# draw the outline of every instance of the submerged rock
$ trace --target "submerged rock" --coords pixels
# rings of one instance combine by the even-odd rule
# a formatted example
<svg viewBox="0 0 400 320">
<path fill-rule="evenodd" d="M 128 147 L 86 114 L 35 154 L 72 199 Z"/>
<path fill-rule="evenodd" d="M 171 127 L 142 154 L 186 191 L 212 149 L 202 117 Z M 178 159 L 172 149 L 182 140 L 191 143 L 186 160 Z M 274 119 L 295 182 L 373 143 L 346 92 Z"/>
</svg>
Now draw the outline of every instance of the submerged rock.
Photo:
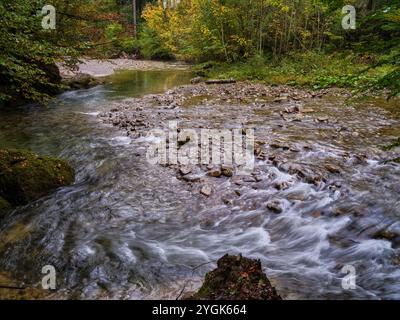
<svg viewBox="0 0 400 320">
<path fill-rule="evenodd" d="M 274 211 L 273 212 L 278 214 L 282 213 L 283 210 L 279 201 L 272 201 L 268 203 L 267 202 L 267 207 L 270 211 Z"/>
<path fill-rule="evenodd" d="M 337 174 L 341 172 L 340 168 L 334 165 L 330 164 L 326 164 L 325 167 L 330 173 Z"/>
<path fill-rule="evenodd" d="M 200 290 L 188 299 L 194 300 L 280 300 L 282 299 L 271 284 L 264 272 L 262 270 L 261 261 L 250 259 L 240 256 L 226 255 L 218 261 L 216 269 L 206 274 L 205 280 Z"/>
<path fill-rule="evenodd" d="M 211 196 L 212 192 L 212 190 L 210 186 L 206 185 L 202 187 L 200 191 L 201 194 L 207 197 Z"/>
<path fill-rule="evenodd" d="M 192 172 L 192 168 L 191 168 L 188 166 L 182 166 L 179 170 L 179 171 L 182 175 L 186 175 Z"/>
<path fill-rule="evenodd" d="M 45 195 L 61 186 L 70 185 L 74 180 L 74 170 L 64 161 L 56 158 L 42 157 L 28 151 L 10 150 L 0 149 L 0 196 L 12 205 L 23 205 L 35 200 Z"/>
</svg>

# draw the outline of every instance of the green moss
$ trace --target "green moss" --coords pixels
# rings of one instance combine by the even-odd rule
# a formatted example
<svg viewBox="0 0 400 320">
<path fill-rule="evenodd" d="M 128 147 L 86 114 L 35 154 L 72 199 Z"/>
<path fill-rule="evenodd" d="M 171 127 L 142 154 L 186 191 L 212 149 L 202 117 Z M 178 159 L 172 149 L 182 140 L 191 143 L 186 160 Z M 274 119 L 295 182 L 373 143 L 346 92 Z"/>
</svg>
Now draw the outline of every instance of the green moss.
<svg viewBox="0 0 400 320">
<path fill-rule="evenodd" d="M 11 150 L 0 149 L 0 196 L 13 205 L 22 205 L 37 199 L 62 186 L 70 184 L 74 181 L 74 171 L 65 161 L 55 158 L 41 157 L 29 151 Z"/>
<path fill-rule="evenodd" d="M 383 147 L 384 150 L 390 150 L 400 146 L 400 138 L 396 138 L 398 139 L 394 141 L 389 145 Z"/>
<path fill-rule="evenodd" d="M 11 208 L 11 206 L 6 200 L 1 197 L 0 198 L 0 216 Z"/>
</svg>

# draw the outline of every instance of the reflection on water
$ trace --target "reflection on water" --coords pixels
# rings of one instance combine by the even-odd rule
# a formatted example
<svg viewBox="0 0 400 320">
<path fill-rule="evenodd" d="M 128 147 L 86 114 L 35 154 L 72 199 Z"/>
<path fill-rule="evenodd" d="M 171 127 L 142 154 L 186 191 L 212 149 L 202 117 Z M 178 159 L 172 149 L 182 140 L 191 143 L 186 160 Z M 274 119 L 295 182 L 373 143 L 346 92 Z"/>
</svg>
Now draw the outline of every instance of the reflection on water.
<svg viewBox="0 0 400 320">
<path fill-rule="evenodd" d="M 232 208 L 220 204 L 210 207 L 204 199 L 193 195 L 185 184 L 177 180 L 174 173 L 162 167 L 149 165 L 143 155 L 143 144 L 127 137 L 124 131 L 101 124 L 97 116 L 101 112 L 109 110 L 111 103 L 125 97 L 160 92 L 189 81 L 191 74 L 183 71 L 131 72 L 115 74 L 111 84 L 90 89 L 65 93 L 49 107 L 26 107 L 2 112 L 0 123 L 0 144 L 6 147 L 27 148 L 42 154 L 60 156 L 70 161 L 77 171 L 76 183 L 38 201 L 9 213 L 0 223 L 0 243 L 0 269 L 10 273 L 28 283 L 37 283 L 40 279 L 42 266 L 50 264 L 55 266 L 58 273 L 59 296 L 73 298 L 175 298 L 188 279 L 187 290 L 197 286 L 206 271 L 214 267 L 212 263 L 197 269 L 193 273 L 193 268 L 210 261 L 214 262 L 224 253 L 240 253 L 260 258 L 272 279 L 283 296 L 291 298 L 400 298 L 400 272 L 396 263 L 399 251 L 391 242 L 367 238 L 362 232 L 378 223 L 396 229 L 399 225 L 396 215 L 399 207 L 398 188 L 399 167 L 382 166 L 372 161 L 361 170 L 356 167 L 342 183 L 346 185 L 348 192 L 343 198 L 325 186 L 318 189 L 296 179 L 288 190 L 273 191 L 272 184 L 243 195 Z M 266 201 L 271 195 L 285 199 L 305 198 L 279 215 L 266 214 L 265 210 L 252 204 Z M 343 290 L 341 286 L 341 267 L 347 264 L 356 265 L 359 273 L 359 287 L 353 292 Z M 361 218 L 351 215 L 340 215 L 334 218 L 310 216 L 320 209 L 338 208 L 349 211 L 364 206 L 366 215 Z M 344 151 L 332 141 L 327 141 L 319 146 L 326 151 L 325 157 L 340 157 Z M 274 167 L 268 167 L 265 171 L 273 183 L 294 178 Z M 228 119 L 227 110 L 215 111 L 212 105 L 209 110 L 196 110 L 191 121 L 197 122 L 196 114 L 201 115 L 213 112 Z M 304 162 L 320 159 L 321 155 L 316 152 L 304 154 Z M 303 130 L 303 138 L 308 134 L 317 139 L 313 133 Z M 338 112 L 332 107 L 332 116 Z"/>
<path fill-rule="evenodd" d="M 178 72 L 172 70 L 168 71 L 148 71 L 144 72 L 126 71 L 121 71 L 115 74 L 111 78 L 111 83 L 104 87 L 109 90 L 108 97 L 132 97 L 145 94 L 143 93 L 161 93 L 175 86 L 189 83 L 190 79 L 194 76 L 189 72 Z"/>
</svg>

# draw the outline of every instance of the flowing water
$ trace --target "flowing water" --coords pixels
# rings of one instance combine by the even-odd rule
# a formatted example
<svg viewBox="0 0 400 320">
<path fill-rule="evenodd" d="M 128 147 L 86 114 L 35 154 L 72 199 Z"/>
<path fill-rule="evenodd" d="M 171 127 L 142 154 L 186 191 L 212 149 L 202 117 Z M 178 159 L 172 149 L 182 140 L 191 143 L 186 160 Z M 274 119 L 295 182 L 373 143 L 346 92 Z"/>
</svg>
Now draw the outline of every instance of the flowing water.
<svg viewBox="0 0 400 320">
<path fill-rule="evenodd" d="M 398 116 L 390 104 L 391 112 L 378 108 L 382 100 L 372 101 L 369 110 L 356 108 L 340 110 L 338 97 L 323 98 L 312 106 L 320 114 L 344 119 L 344 126 L 359 130 L 345 139 L 325 132 L 336 131 L 337 123 L 330 124 L 318 131 L 312 129 L 311 122 L 291 122 L 274 128 L 273 108 L 253 107 L 251 115 L 238 105 L 217 109 L 204 98 L 196 108 L 186 106 L 187 125 L 198 126 L 202 122 L 219 126 L 224 123 L 229 126 L 244 122 L 259 128 L 260 135 L 271 135 L 296 145 L 306 141 L 314 146 L 312 151 L 288 152 L 283 157 L 317 171 L 329 160 L 335 160 L 342 173 L 319 184 L 307 183 L 277 166 L 260 164 L 260 175 L 265 178 L 260 184 L 251 186 L 229 205 L 194 194 L 187 185 L 178 179 L 174 171 L 161 166 L 150 165 L 143 156 L 144 147 L 140 140 L 127 136 L 125 131 L 102 123 L 98 117 L 99 113 L 108 111 L 123 98 L 163 92 L 175 86 L 188 83 L 191 75 L 184 71 L 131 71 L 117 74 L 108 85 L 63 94 L 48 107 L 29 106 L 2 111 L 0 122 L 0 146 L 26 148 L 41 154 L 66 158 L 77 171 L 75 184 L 58 190 L 54 193 L 26 206 L 15 209 L 3 218 L 0 225 L 0 269 L 29 284 L 40 283 L 42 266 L 53 265 L 57 269 L 58 298 L 74 298 L 175 299 L 184 287 L 187 292 L 197 288 L 206 272 L 214 268 L 216 260 L 226 253 L 237 253 L 261 259 L 267 275 L 284 298 L 367 298 L 372 299 L 383 298 L 400 299 L 400 238 L 400 166 L 394 163 L 382 163 L 384 155 L 377 146 L 380 141 L 388 141 L 400 131 Z M 342 286 L 342 266 L 355 266 L 357 289 L 345 290 Z M 280 215 L 268 213 L 263 205 L 270 199 L 279 199 L 284 211 Z M 371 236 L 382 229 L 395 234 L 390 240 Z M 229 190 L 236 189 L 227 179 L 219 187 Z M 287 182 L 287 187 L 277 191 L 273 184 Z"/>
</svg>

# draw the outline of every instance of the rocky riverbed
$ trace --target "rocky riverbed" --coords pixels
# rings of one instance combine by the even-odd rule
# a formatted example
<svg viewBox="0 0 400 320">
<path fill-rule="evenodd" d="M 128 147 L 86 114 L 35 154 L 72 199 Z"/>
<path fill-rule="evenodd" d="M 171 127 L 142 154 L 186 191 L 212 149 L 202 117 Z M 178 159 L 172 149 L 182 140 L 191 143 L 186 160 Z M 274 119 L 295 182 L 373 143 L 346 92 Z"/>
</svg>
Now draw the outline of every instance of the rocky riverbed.
<svg viewBox="0 0 400 320">
<path fill-rule="evenodd" d="M 271 284 L 283 299 L 320 299 L 399 298 L 399 182 L 400 177 L 398 139 L 400 133 L 398 100 L 387 102 L 379 97 L 353 101 L 347 92 L 335 89 L 315 92 L 287 87 L 269 87 L 259 84 L 244 83 L 180 85 L 189 82 L 190 76 L 185 72 L 173 74 L 160 71 L 128 74 L 113 79 L 112 84 L 63 94 L 51 107 L 25 109 L 4 114 L 1 134 L 8 148 L 27 148 L 41 154 L 53 154 L 69 161 L 76 171 L 76 182 L 34 202 L 6 213 L 0 226 L 0 270 L 17 284 L 40 284 L 43 264 L 55 265 L 57 272 L 57 297 L 78 299 L 105 298 L 128 299 L 175 299 L 197 291 L 206 273 L 216 268 L 220 257 L 228 253 L 259 260 Z M 186 129 L 224 129 L 255 130 L 255 167 L 248 175 L 238 174 L 236 165 L 153 165 L 145 158 L 149 148 L 157 139 L 148 135 L 155 127 L 168 134 L 170 121 L 177 121 L 177 132 Z M 340 283 L 349 267 L 355 267 L 357 275 L 357 290 L 345 290 Z M 260 271 L 244 261 L 242 279 L 249 269 Z M 180 151 L 191 143 L 186 140 L 179 143 Z"/>
<path fill-rule="evenodd" d="M 191 165 L 166 165 L 195 196 L 204 198 L 210 207 L 220 206 L 220 210 L 214 210 L 204 217 L 202 227 L 207 228 L 216 228 L 221 218 L 229 212 L 233 213 L 249 212 L 247 226 L 258 225 L 257 215 L 252 218 L 251 212 L 264 212 L 283 221 L 293 214 L 309 219 L 324 221 L 347 218 L 347 227 L 327 235 L 329 246 L 352 250 L 353 245 L 372 239 L 386 242 L 397 252 L 400 245 L 399 198 L 400 186 L 384 182 L 400 176 L 400 169 L 398 163 L 399 149 L 386 149 L 382 147 L 390 144 L 400 131 L 398 113 L 392 111 L 399 101 L 386 102 L 382 99 L 374 98 L 356 102 L 347 100 L 351 95 L 344 90 L 334 89 L 318 91 L 301 90 L 290 87 L 270 87 L 242 82 L 233 84 L 213 85 L 199 84 L 179 87 L 159 95 L 150 95 L 137 99 L 130 99 L 111 107 L 109 112 L 100 114 L 102 121 L 125 130 L 130 138 L 146 141 L 146 136 L 150 129 L 159 128 L 167 131 L 169 121 L 178 121 L 178 130 L 190 128 L 199 129 L 254 128 L 256 141 L 254 149 L 256 164 L 250 175 L 243 176 L 235 174 L 235 166 Z M 269 241 L 279 240 L 279 226 L 276 221 L 275 229 Z M 345 263 L 339 254 L 334 268 L 339 272 Z M 377 192 L 385 195 L 381 200 L 371 195 Z M 392 263 L 396 266 L 399 257 L 394 253 Z"/>
<path fill-rule="evenodd" d="M 322 190 L 342 198 L 351 192 L 343 181 L 356 170 L 362 170 L 372 163 L 387 163 L 395 168 L 396 152 L 382 151 L 382 144 L 390 142 L 390 137 L 381 137 L 380 130 L 384 130 L 391 126 L 399 126 L 398 122 L 388 116 L 385 110 L 376 108 L 372 110 L 360 109 L 345 102 L 350 95 L 344 90 L 328 90 L 316 92 L 285 87 L 268 87 L 260 84 L 238 83 L 237 84 L 211 85 L 200 84 L 180 87 L 159 95 L 149 95 L 139 99 L 126 100 L 100 115 L 102 120 L 127 131 L 127 135 L 135 139 L 145 137 L 150 129 L 159 128 L 167 130 L 169 121 L 175 121 L 179 123 L 177 130 L 191 128 L 198 130 L 206 128 L 213 129 L 255 128 L 255 142 L 254 151 L 256 159 L 256 166 L 251 175 L 243 176 L 235 175 L 235 166 L 191 165 L 165 165 L 175 171 L 177 178 L 188 184 L 193 192 L 208 197 L 210 202 L 219 202 L 235 206 L 263 206 L 273 214 L 279 214 L 288 209 L 310 199 L 312 190 Z M 315 210 L 309 214 L 316 218 L 322 215 L 362 214 L 366 211 L 363 206 L 349 210 L 346 206 L 329 210 Z M 256 190 L 263 190 L 270 195 L 270 200 L 263 204 L 246 203 L 245 196 Z M 302 182 L 307 190 L 292 187 Z"/>
</svg>

